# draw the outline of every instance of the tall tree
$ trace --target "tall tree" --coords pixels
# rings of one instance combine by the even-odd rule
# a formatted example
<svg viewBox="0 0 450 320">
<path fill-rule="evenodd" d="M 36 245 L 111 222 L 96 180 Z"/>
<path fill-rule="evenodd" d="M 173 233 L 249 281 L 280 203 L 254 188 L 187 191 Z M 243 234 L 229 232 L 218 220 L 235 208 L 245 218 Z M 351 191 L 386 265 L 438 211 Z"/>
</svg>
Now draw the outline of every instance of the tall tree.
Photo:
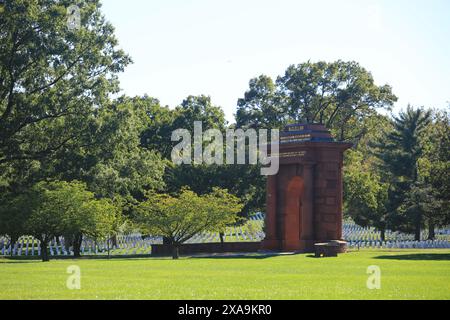
<svg viewBox="0 0 450 320">
<path fill-rule="evenodd" d="M 143 198 L 143 191 L 150 189 L 160 189 L 164 188 L 163 176 L 167 162 L 163 160 L 158 152 L 142 147 L 142 135 L 147 127 L 148 118 L 147 110 L 140 105 L 133 102 L 138 98 L 122 97 L 109 108 L 104 111 L 100 118 L 103 123 L 101 131 L 105 131 L 103 140 L 107 140 L 92 152 L 97 157 L 97 162 L 87 174 L 90 189 L 95 190 L 97 195 L 110 198 L 120 196 L 130 200 Z"/>
<path fill-rule="evenodd" d="M 275 84 L 269 76 L 262 75 L 249 81 L 249 89 L 244 94 L 243 98 L 238 99 L 238 106 L 236 116 L 236 126 L 239 128 L 266 128 L 268 129 L 277 128 L 281 129 L 282 125 L 286 123 L 289 119 L 283 108 L 284 104 Z"/>
<path fill-rule="evenodd" d="M 111 199 L 119 196 L 129 201 L 143 197 L 143 191 L 149 189 L 161 189 L 163 185 L 163 177 L 165 166 L 165 162 L 157 152 L 141 146 L 141 136 L 147 125 L 146 110 L 140 105 L 133 103 L 135 99 L 124 96 L 108 103 L 108 107 L 97 110 L 94 115 L 94 120 L 89 127 L 84 138 L 84 146 L 72 146 L 58 150 L 52 160 L 46 161 L 40 164 L 37 179 L 40 180 L 49 178 L 68 181 L 77 180 L 85 182 L 90 190 L 94 192 L 97 197 L 107 197 Z"/>
<path fill-rule="evenodd" d="M 240 198 L 244 205 L 240 214 L 242 216 L 247 216 L 255 211 L 262 210 L 264 206 L 264 188 L 265 178 L 260 175 L 260 167 L 251 165 L 218 165 L 195 164 L 189 165 L 170 166 L 167 170 L 165 175 L 166 191 L 170 193 L 176 193 L 186 186 L 198 194 L 201 195 L 209 193 L 216 187 L 227 189 L 232 194 Z M 220 129 L 225 136 L 225 130 L 229 128 L 222 109 L 218 106 L 212 104 L 210 97 L 201 95 L 199 96 L 188 96 L 173 112 L 173 121 L 170 129 L 175 130 L 180 128 L 187 129 L 193 134 L 194 128 L 194 121 L 202 121 L 203 132 L 209 129 Z M 165 128 L 160 131 L 167 133 L 169 131 Z M 170 157 L 170 151 L 167 156 Z"/>
<path fill-rule="evenodd" d="M 224 113 L 220 106 L 213 105 L 210 96 L 199 95 L 201 96 L 190 96 L 183 100 L 183 102 L 173 110 L 170 111 L 153 106 L 152 110 L 148 113 L 151 115 L 147 128 L 143 133 L 142 138 L 142 143 L 146 148 L 150 148 L 154 147 L 160 150 L 168 161 L 171 161 L 171 154 L 172 148 L 179 142 L 172 142 L 171 139 L 172 132 L 178 129 L 186 129 L 194 136 L 194 122 L 197 121 L 201 122 L 203 131 L 214 128 L 225 132 L 226 122 Z M 212 187 L 217 186 L 221 186 L 214 183 L 215 179 L 220 172 L 221 168 L 217 166 L 210 166 L 203 164 L 182 165 L 176 166 L 174 164 L 167 166 L 164 178 L 166 185 L 166 191 L 172 193 L 177 193 L 183 187 L 187 186 L 199 194 L 210 192 Z M 148 100 L 145 104 L 149 105 Z"/>
<path fill-rule="evenodd" d="M 79 28 L 68 28 L 69 17 L 68 8 L 74 1 L 43 0 L 39 1 L 15 0 L 5 2 L 4 10 L 0 16 L 0 163 L 16 161 L 49 159 L 58 151 L 68 146 L 81 145 L 86 141 L 82 138 L 89 130 L 94 111 L 102 107 L 109 94 L 118 91 L 117 74 L 130 62 L 130 58 L 121 50 L 117 49 L 117 43 L 112 25 L 106 22 L 100 11 L 99 0 L 81 0 L 77 2 L 81 18 Z"/>
<path fill-rule="evenodd" d="M 424 133 L 424 150 L 423 155 L 419 160 L 418 168 L 419 182 L 416 188 L 415 196 L 412 200 L 416 199 L 416 205 L 424 208 L 425 219 L 424 223 L 428 228 L 428 235 L 429 239 L 434 239 L 435 235 L 434 231 L 436 227 L 441 227 L 450 224 L 450 177 L 448 173 L 450 170 L 450 115 L 448 111 L 442 110 L 433 110 L 432 115 L 432 122 L 426 129 Z"/>
<path fill-rule="evenodd" d="M 245 97 L 238 100 L 237 123 L 241 126 L 249 126 L 258 127 L 270 125 L 280 129 L 286 122 L 321 122 L 331 129 L 338 140 L 357 140 L 367 132 L 362 120 L 377 114 L 377 110 L 389 110 L 397 99 L 388 85 L 377 86 L 371 74 L 356 62 L 339 61 L 328 63 L 323 61 L 315 63 L 309 62 L 289 66 L 283 76 L 278 77 L 275 90 L 272 80 L 264 75 L 250 81 L 250 89 L 245 93 Z"/>
<path fill-rule="evenodd" d="M 423 109 L 414 109 L 408 105 L 406 112 L 400 112 L 399 117 L 394 117 L 392 122 L 393 130 L 385 133 L 381 141 L 373 144 L 374 149 L 374 153 L 380 160 L 380 172 L 384 174 L 381 178 L 388 183 L 390 187 L 388 193 L 388 204 L 387 208 L 392 220 L 391 226 L 399 230 L 409 232 L 414 232 L 417 240 L 420 240 L 420 232 L 422 225 L 421 211 L 414 210 L 416 216 L 413 221 L 402 213 L 401 206 L 404 204 L 407 194 L 418 181 L 418 168 L 419 160 L 423 153 L 424 147 L 424 132 L 430 121 L 430 112 Z"/>
<path fill-rule="evenodd" d="M 146 122 L 145 127 L 141 134 L 141 145 L 145 148 L 157 151 L 166 159 L 170 159 L 173 146 L 173 142 L 171 140 L 172 131 L 176 129 L 173 124 L 176 116 L 179 113 L 166 106 L 161 106 L 157 99 L 147 96 L 137 97 L 133 98 L 132 103 L 141 110 L 145 111 L 145 116 Z"/>
<path fill-rule="evenodd" d="M 213 104 L 209 96 L 201 95 L 197 96 L 189 96 L 175 109 L 176 113 L 176 117 L 172 126 L 176 129 L 180 128 L 188 130 L 193 133 L 194 129 L 194 121 L 201 121 L 203 126 L 203 130 L 212 129 L 210 128 L 224 129 L 227 124 L 224 113 L 221 107 Z"/>
<path fill-rule="evenodd" d="M 381 232 L 381 240 L 385 241 L 385 232 L 388 227 L 388 212 L 386 208 L 387 202 L 388 184 L 381 181 L 379 174 L 372 165 L 370 161 L 365 160 L 362 152 L 357 150 L 352 150 L 347 152 L 346 159 L 346 166 L 344 178 L 344 208 L 346 213 L 359 225 L 365 227 L 375 227 Z"/>
</svg>

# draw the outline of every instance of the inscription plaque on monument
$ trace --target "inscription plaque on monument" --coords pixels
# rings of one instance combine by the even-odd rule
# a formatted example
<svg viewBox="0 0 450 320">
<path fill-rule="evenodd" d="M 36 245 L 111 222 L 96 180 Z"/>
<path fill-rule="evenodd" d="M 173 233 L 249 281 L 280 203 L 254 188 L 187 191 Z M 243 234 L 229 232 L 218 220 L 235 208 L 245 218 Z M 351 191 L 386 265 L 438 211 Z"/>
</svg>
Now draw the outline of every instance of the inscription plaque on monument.
<svg viewBox="0 0 450 320">
<path fill-rule="evenodd" d="M 293 124 L 287 126 L 284 131 L 280 133 L 279 154 L 271 155 L 279 157 L 280 167 L 278 175 L 268 176 L 266 200 L 266 237 L 262 244 L 262 250 L 291 251 L 310 252 L 314 251 L 314 244 L 332 240 L 342 240 L 342 176 L 343 154 L 353 144 L 334 141 L 330 131 L 321 124 Z"/>
</svg>

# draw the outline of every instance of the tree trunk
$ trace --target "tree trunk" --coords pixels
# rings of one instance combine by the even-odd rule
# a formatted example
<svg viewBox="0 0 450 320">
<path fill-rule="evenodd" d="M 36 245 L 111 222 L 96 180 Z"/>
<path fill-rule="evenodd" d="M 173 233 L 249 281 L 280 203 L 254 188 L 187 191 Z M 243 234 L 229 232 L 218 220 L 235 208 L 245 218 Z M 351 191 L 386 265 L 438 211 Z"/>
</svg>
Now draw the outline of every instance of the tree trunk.
<svg viewBox="0 0 450 320">
<path fill-rule="evenodd" d="M 420 223 L 417 223 L 415 227 L 415 241 L 420 241 L 421 239 L 420 240 L 421 236 L 421 228 Z"/>
<path fill-rule="evenodd" d="M 70 247 L 73 247 L 74 240 L 72 236 L 66 235 L 62 236 L 64 237 L 64 245 L 67 252 L 71 251 L 70 250 Z"/>
<path fill-rule="evenodd" d="M 48 248 L 48 241 L 41 240 L 40 243 L 41 253 L 41 257 L 43 262 L 47 262 L 49 261 Z"/>
<path fill-rule="evenodd" d="M 434 223 L 430 222 L 428 226 L 428 240 L 434 240 L 435 238 L 435 227 Z"/>
<path fill-rule="evenodd" d="M 81 256 L 81 248 L 83 237 L 84 236 L 80 233 L 81 234 L 77 234 L 74 236 L 73 247 L 74 257 L 76 258 L 80 258 Z"/>
<path fill-rule="evenodd" d="M 117 235 L 113 235 L 111 238 L 111 244 L 113 247 L 117 247 Z"/>
<path fill-rule="evenodd" d="M 224 236 L 223 232 L 220 232 L 219 235 L 220 241 L 220 245 L 222 249 L 222 251 L 225 251 L 224 246 L 225 248 L 224 244 L 225 240 L 224 241 Z"/>
<path fill-rule="evenodd" d="M 380 237 L 382 242 L 385 242 L 385 230 L 383 227 L 380 231 Z"/>
<path fill-rule="evenodd" d="M 107 247 L 108 259 L 110 259 L 110 244 L 111 238 L 107 238 Z"/>
<path fill-rule="evenodd" d="M 173 252 L 172 258 L 174 259 L 178 259 L 179 257 L 179 248 L 178 244 L 172 244 L 172 254 Z"/>
<path fill-rule="evenodd" d="M 19 237 L 14 236 L 10 236 L 10 249 L 11 247 L 10 253 L 11 258 L 13 255 L 13 250 L 19 238 Z"/>
</svg>

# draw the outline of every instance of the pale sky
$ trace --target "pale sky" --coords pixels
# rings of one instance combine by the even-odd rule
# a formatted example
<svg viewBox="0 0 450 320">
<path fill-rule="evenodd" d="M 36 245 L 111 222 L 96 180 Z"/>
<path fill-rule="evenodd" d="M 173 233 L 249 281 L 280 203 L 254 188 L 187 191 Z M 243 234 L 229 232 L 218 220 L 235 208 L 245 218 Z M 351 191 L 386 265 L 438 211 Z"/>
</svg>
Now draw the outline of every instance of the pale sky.
<svg viewBox="0 0 450 320">
<path fill-rule="evenodd" d="M 396 111 L 408 105 L 444 108 L 450 100 L 450 0 L 409 1 L 405 0 L 331 0 L 327 1 L 277 0 L 103 0 L 103 11 L 106 17 L 115 27 L 120 46 L 133 58 L 134 64 L 128 67 L 120 77 L 123 93 L 130 95 L 140 95 L 147 94 L 160 100 L 162 104 L 174 107 L 189 95 L 210 95 L 214 104 L 222 106 L 229 121 L 233 122 L 237 99 L 243 96 L 248 87 L 248 80 L 261 74 L 269 75 L 275 80 L 278 75 L 282 75 L 289 65 L 310 61 L 355 60 L 372 73 L 377 84 L 390 84 L 399 99 Z"/>
</svg>

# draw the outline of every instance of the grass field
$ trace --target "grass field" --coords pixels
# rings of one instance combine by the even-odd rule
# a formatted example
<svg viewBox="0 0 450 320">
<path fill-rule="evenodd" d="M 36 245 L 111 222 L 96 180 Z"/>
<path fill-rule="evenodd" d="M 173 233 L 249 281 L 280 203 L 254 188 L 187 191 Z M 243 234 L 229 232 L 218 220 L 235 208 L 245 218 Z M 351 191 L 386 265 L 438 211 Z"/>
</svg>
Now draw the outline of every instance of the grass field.
<svg viewBox="0 0 450 320">
<path fill-rule="evenodd" d="M 12 260 L 0 257 L 0 299 L 450 299 L 450 250 L 435 250 L 398 250 L 394 251 L 380 250 L 368 250 L 356 251 L 341 255 L 337 258 L 325 258 L 317 259 L 306 254 L 268 257 L 262 256 L 199 258 L 183 258 L 177 261 L 155 258 L 55 260 L 45 264 L 36 260 Z M 70 264 L 81 267 L 81 290 L 70 290 L 66 288 L 67 268 Z M 381 290 L 367 290 L 366 283 L 368 278 L 367 267 L 373 265 L 381 267 Z"/>
</svg>

